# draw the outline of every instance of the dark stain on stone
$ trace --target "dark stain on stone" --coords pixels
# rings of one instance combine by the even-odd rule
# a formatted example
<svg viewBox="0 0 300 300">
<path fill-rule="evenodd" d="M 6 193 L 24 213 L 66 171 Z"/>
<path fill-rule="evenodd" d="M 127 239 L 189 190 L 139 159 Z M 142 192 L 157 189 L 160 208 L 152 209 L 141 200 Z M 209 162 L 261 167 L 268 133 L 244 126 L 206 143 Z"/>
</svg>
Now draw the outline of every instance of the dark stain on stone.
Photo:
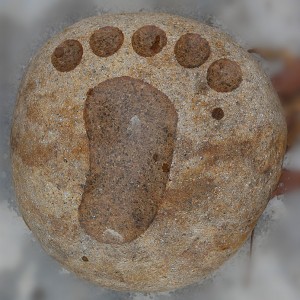
<svg viewBox="0 0 300 300">
<path fill-rule="evenodd" d="M 87 94 L 88 96 L 92 96 L 93 94 L 93 89 L 92 88 L 88 90 Z"/>
<path fill-rule="evenodd" d="M 68 72 L 76 68 L 76 67 L 80 62 L 82 58 L 83 52 L 83 48 L 80 42 L 76 40 L 67 40 L 63 42 L 54 50 L 54 51 L 51 57 L 51 61 L 53 65 L 58 71 L 63 72 Z"/>
<path fill-rule="evenodd" d="M 163 163 L 162 168 L 163 172 L 169 173 L 168 172 L 170 171 L 170 167 L 168 163 Z"/>
<path fill-rule="evenodd" d="M 217 120 L 221 120 L 224 116 L 224 112 L 222 108 L 218 107 L 216 108 L 214 108 L 212 112 L 212 117 Z"/>
<path fill-rule="evenodd" d="M 211 64 L 207 72 L 207 81 L 209 86 L 213 89 L 218 92 L 230 92 L 238 88 L 242 81 L 242 72 L 240 66 L 235 62 L 231 60 L 227 59 L 219 59 Z"/>
<path fill-rule="evenodd" d="M 174 49 L 175 56 L 177 60 L 180 65 L 186 68 L 193 68 L 198 67 L 206 61 L 210 55 L 211 51 L 208 41 L 200 36 L 199 34 L 192 33 L 188 33 L 181 36 L 177 42 Z"/>
<path fill-rule="evenodd" d="M 81 225 L 89 235 L 100 242 L 121 244 L 132 241 L 143 233 L 150 225 L 156 214 L 167 184 L 173 154 L 177 123 L 177 114 L 173 104 L 165 94 L 146 82 L 128 77 L 119 77 L 104 81 L 94 88 L 92 93 L 88 93 L 84 110 L 84 120 L 89 141 L 90 157 L 90 169 L 86 182 L 81 204 L 79 208 L 79 220 Z M 157 168 L 157 163 L 162 166 L 166 165 L 162 168 Z"/>
<path fill-rule="evenodd" d="M 51 160 L 57 158 L 57 145 L 52 143 L 46 144 L 42 144 L 38 138 L 33 131 L 28 130 L 25 135 L 21 136 L 17 133 L 12 134 L 11 141 L 11 151 L 16 154 L 22 159 L 23 163 L 30 167 L 37 167 L 44 166 Z"/>
<path fill-rule="evenodd" d="M 135 52 L 141 56 L 146 57 L 151 57 L 155 55 L 161 51 L 166 45 L 167 44 L 167 40 L 166 33 L 161 29 L 153 25 L 147 25 L 142 27 L 135 32 L 132 37 L 132 45 Z"/>
<path fill-rule="evenodd" d="M 107 57 L 112 55 L 118 51 L 121 47 L 124 41 L 124 36 L 122 32 L 119 28 L 115 27 L 107 26 L 95 31 L 94 32 L 91 36 L 89 42 L 91 48 L 94 54 L 100 57 Z"/>
</svg>

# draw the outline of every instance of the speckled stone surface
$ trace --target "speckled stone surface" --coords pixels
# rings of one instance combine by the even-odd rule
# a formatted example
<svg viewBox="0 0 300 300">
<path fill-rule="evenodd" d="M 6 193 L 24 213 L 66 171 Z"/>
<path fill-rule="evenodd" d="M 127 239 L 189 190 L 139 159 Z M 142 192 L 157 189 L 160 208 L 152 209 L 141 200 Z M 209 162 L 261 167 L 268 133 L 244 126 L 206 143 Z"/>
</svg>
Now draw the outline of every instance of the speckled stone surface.
<svg viewBox="0 0 300 300">
<path fill-rule="evenodd" d="M 11 143 L 14 179 L 19 206 L 25 221 L 40 241 L 47 252 L 79 276 L 109 288 L 121 290 L 158 291 L 174 289 L 197 281 L 217 268 L 240 247 L 247 238 L 266 205 L 279 177 L 286 143 L 286 126 L 279 102 L 267 77 L 249 55 L 226 35 L 215 29 L 191 20 L 163 14 L 124 14 L 100 16 L 82 20 L 47 42 L 33 59 L 23 80 L 15 112 Z M 167 168 L 168 178 L 157 212 L 151 222 L 132 241 L 120 243 L 105 243 L 89 235 L 79 222 L 79 211 L 90 170 L 90 143 L 84 120 L 84 111 L 88 91 L 106 80 L 124 76 L 141 80 L 163 93 L 174 105 L 178 117 L 171 165 Z M 186 68 L 177 62 L 174 52 L 175 43 L 186 33 L 196 33 L 209 42 L 211 54 L 202 65 L 194 68 Z M 113 55 L 99 58 L 90 48 L 90 37 L 97 30 L 107 26 L 119 28 L 124 36 L 123 44 Z M 207 71 L 212 63 L 224 57 L 238 64 L 243 75 L 239 86 L 229 73 L 224 75 L 227 92 L 218 92 L 207 84 Z M 167 43 L 162 47 L 158 38 L 153 41 L 154 50 L 162 48 L 157 54 L 147 57 L 136 54 L 131 43 L 133 34 L 140 28 L 147 25 L 155 25 L 166 33 Z M 78 40 L 83 48 L 83 54 L 78 65 L 70 71 L 58 71 L 50 61 L 55 50 L 62 62 L 61 51 L 56 48 L 67 40 Z M 109 234 L 118 235 L 113 228 L 106 228 Z M 67 64 L 75 65 L 67 52 Z M 132 123 L 121 125 L 132 130 Z M 133 124 L 139 123 L 134 115 Z M 234 90 L 230 85 L 231 81 L 235 83 Z M 110 171 L 114 174 L 113 164 Z"/>
</svg>

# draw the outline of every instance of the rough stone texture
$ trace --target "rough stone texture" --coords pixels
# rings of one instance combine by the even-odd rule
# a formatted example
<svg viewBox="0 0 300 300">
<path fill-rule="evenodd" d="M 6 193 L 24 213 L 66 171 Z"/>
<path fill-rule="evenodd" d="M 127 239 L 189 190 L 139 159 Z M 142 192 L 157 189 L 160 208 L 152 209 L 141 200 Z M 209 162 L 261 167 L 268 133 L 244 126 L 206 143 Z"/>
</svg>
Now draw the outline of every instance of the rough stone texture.
<svg viewBox="0 0 300 300">
<path fill-rule="evenodd" d="M 192 33 L 187 33 L 179 38 L 175 46 L 174 53 L 178 63 L 184 67 L 189 68 L 199 67 L 201 65 L 207 60 L 211 52 L 210 48 L 209 43 L 198 34 Z"/>
<path fill-rule="evenodd" d="M 279 102 L 267 77 L 249 55 L 222 32 L 205 25 L 179 17 L 162 14 L 124 14 L 116 16 L 108 15 L 86 19 L 70 27 L 47 42 L 32 61 L 20 87 L 11 139 L 14 179 L 19 206 L 25 221 L 40 241 L 47 252 L 79 276 L 113 289 L 149 291 L 170 290 L 196 281 L 217 268 L 240 247 L 247 238 L 266 205 L 279 178 L 286 142 L 286 126 Z M 96 89 L 110 79 L 125 76 L 141 80 L 165 95 L 174 106 L 178 116 L 172 163 L 163 163 L 162 167 L 168 174 L 163 196 L 155 216 L 148 228 L 135 239 L 121 244 L 104 243 L 88 234 L 80 223 L 80 207 L 90 174 L 91 144 L 87 131 L 84 114 L 90 89 Z M 199 67 L 187 69 L 178 64 L 174 54 L 174 47 L 179 38 L 186 33 L 196 33 L 208 41 L 212 52 L 205 63 Z M 217 92 L 207 84 L 207 71 L 210 65 L 222 57 L 235 62 L 241 68 L 242 80 L 237 88 L 230 92 Z M 146 58 L 137 54 L 131 45 L 131 37 L 139 28 L 150 24 L 158 26 L 166 33 L 168 44 L 155 56 Z M 118 27 L 124 34 L 124 43 L 117 53 L 106 58 L 96 57 L 89 45 L 90 36 L 96 30 L 106 26 Z M 51 57 L 56 47 L 68 39 L 75 39 L 83 45 L 83 54 L 80 64 L 70 72 L 58 72 L 51 62 Z M 154 153 L 148 165 L 141 161 L 139 166 L 153 168 L 160 158 L 160 153 Z M 224 116 L 220 121 L 212 117 L 214 108 L 222 108 Z M 123 139 L 123 130 L 133 128 L 130 121 L 118 128 Z M 160 124 L 174 119 L 156 120 L 158 129 L 157 136 L 161 136 Z M 159 117 L 162 103 L 157 105 L 157 113 Z M 163 97 L 153 92 L 157 100 Z M 138 111 L 148 114 L 141 106 Z M 97 152 L 95 156 L 102 157 L 103 153 Z M 128 108 L 133 112 L 136 104 Z M 125 115 L 123 120 L 128 121 L 129 115 Z"/>
</svg>

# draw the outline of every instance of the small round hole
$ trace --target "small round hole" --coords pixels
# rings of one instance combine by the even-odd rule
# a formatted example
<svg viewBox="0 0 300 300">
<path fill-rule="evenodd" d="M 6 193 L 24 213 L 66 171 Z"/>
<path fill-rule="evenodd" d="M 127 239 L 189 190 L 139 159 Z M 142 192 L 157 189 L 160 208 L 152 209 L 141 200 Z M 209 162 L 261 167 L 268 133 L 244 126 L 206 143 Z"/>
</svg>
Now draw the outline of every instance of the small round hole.
<svg viewBox="0 0 300 300">
<path fill-rule="evenodd" d="M 162 168 L 163 172 L 168 173 L 170 171 L 170 167 L 169 164 L 165 163 L 163 163 Z"/>
<path fill-rule="evenodd" d="M 82 261 L 87 262 L 89 261 L 87 257 L 86 256 L 82 256 Z"/>
<path fill-rule="evenodd" d="M 221 120 L 224 116 L 224 112 L 221 108 L 217 107 L 218 108 L 213 109 L 212 113 L 212 117 L 217 120 Z"/>
</svg>

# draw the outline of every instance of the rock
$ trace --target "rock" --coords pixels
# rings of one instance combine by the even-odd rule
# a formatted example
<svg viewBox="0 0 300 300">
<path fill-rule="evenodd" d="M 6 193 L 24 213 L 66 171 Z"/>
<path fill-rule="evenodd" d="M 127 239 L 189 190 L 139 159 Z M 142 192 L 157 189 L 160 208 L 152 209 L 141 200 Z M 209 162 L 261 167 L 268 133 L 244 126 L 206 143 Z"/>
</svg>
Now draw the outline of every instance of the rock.
<svg viewBox="0 0 300 300">
<path fill-rule="evenodd" d="M 154 13 L 106 15 L 85 19 L 68 28 L 47 42 L 33 59 L 22 82 L 15 111 L 11 139 L 13 174 L 19 207 L 26 223 L 50 255 L 81 277 L 112 289 L 138 291 L 161 291 L 174 289 L 197 281 L 214 271 L 244 243 L 267 204 L 279 178 L 286 145 L 286 126 L 280 103 L 268 79 L 251 56 L 235 43 L 225 34 L 209 26 L 176 16 Z"/>
</svg>

